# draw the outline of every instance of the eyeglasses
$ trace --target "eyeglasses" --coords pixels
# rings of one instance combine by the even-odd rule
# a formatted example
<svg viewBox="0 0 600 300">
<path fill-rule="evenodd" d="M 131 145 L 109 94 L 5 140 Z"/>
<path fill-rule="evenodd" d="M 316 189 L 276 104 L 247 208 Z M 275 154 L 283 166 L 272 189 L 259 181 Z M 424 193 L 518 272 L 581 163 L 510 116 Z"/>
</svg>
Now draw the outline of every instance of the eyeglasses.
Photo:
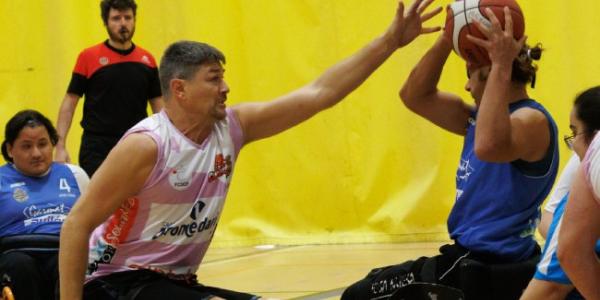
<svg viewBox="0 0 600 300">
<path fill-rule="evenodd" d="M 582 132 L 568 136 L 566 134 L 563 139 L 565 143 L 568 148 L 568 149 L 573 150 L 573 142 L 575 137 L 579 135 L 583 134 L 586 132 Z"/>
</svg>

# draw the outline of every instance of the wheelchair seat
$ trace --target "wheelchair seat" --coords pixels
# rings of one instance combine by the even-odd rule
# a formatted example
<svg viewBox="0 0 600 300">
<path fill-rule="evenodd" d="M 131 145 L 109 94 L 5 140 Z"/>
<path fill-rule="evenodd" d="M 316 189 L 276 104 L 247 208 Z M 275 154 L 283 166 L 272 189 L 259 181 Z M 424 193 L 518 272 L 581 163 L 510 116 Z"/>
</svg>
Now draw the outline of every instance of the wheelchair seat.
<svg viewBox="0 0 600 300">
<path fill-rule="evenodd" d="M 461 261 L 459 267 L 460 287 L 464 294 L 466 300 L 486 299 L 495 300 L 504 300 L 519 299 L 524 290 L 535 273 L 537 264 L 541 256 L 537 255 L 525 261 L 516 263 L 496 264 L 486 264 L 476 260 L 470 259 L 465 259 Z"/>
<path fill-rule="evenodd" d="M 11 251 L 58 251 L 59 247 L 59 242 L 60 238 L 56 235 L 40 234 L 29 234 L 25 235 L 19 235 L 0 237 L 0 253 L 5 253 Z"/>
<path fill-rule="evenodd" d="M 3 254 L 15 251 L 34 252 L 58 252 L 59 248 L 59 236 L 43 234 L 29 234 L 25 235 L 6 236 L 0 238 L 0 254 Z M 15 300 L 11 287 L 11 278 L 6 274 L 2 274 L 2 278 L 0 284 L 1 289 L 0 300 Z"/>
</svg>

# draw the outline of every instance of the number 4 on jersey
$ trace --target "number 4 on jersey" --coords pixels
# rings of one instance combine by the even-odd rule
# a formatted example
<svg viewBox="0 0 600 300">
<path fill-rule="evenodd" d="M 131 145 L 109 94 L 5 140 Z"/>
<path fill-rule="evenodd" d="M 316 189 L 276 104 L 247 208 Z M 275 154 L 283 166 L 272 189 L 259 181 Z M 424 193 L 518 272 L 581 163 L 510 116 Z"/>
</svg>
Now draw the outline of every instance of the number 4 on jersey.
<svg viewBox="0 0 600 300">
<path fill-rule="evenodd" d="M 71 193 L 71 189 L 67 182 L 66 178 L 60 178 L 59 185 L 59 189 L 62 190 L 66 190 L 67 193 Z"/>
</svg>

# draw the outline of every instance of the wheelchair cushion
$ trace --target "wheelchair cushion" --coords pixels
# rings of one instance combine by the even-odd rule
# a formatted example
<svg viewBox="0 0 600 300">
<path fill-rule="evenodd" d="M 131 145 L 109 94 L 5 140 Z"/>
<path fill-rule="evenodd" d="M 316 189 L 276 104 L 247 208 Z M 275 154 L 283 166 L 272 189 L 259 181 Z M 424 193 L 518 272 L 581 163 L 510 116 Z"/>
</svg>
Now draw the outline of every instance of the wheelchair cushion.
<svg viewBox="0 0 600 300">
<path fill-rule="evenodd" d="M 0 238 L 0 253 L 17 250 L 22 251 L 57 251 L 59 247 L 59 236 L 55 235 L 39 234 L 30 234 L 26 235 L 5 236 Z"/>
<path fill-rule="evenodd" d="M 536 266 L 540 258 L 539 256 L 535 256 L 525 261 L 516 263 L 496 264 L 486 264 L 476 260 L 470 259 L 466 259 L 462 260 L 459 266 L 460 286 L 467 300 L 476 299 L 500 299 L 504 300 L 519 299 L 523 291 L 527 286 L 536 270 Z"/>
</svg>

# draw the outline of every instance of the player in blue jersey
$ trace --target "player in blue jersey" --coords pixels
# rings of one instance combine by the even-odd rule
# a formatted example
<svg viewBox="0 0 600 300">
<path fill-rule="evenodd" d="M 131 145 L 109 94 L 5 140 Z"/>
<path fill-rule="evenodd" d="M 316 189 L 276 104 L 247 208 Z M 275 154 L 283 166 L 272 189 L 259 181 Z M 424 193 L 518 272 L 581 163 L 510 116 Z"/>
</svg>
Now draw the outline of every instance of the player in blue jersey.
<svg viewBox="0 0 600 300">
<path fill-rule="evenodd" d="M 2 144 L 2 154 L 7 163 L 0 167 L 0 276 L 8 276 L 12 283 L 13 293 L 17 299 L 54 299 L 57 291 L 58 266 L 57 257 L 56 245 L 51 245 L 60 232 L 62 223 L 73 205 L 87 185 L 89 179 L 84 171 L 77 166 L 52 162 L 52 152 L 58 140 L 56 130 L 48 119 L 39 112 L 32 110 L 25 110 L 19 112 L 10 119 L 5 128 L 5 139 Z"/>
<path fill-rule="evenodd" d="M 375 269 L 364 278 L 346 289 L 342 299 L 383 299 L 390 296 L 397 289 L 413 282 L 423 282 L 441 284 L 465 290 L 480 283 L 461 281 L 460 264 L 463 259 L 472 259 L 489 266 L 498 264 L 525 265 L 540 254 L 539 247 L 533 238 L 540 212 L 539 207 L 550 191 L 556 176 L 558 164 L 557 130 L 553 119 L 543 106 L 528 96 L 526 84 L 534 82 L 537 69 L 532 60 L 540 58 L 541 48 L 526 46 L 524 39 L 514 40 L 509 13 L 505 13 L 507 26 L 503 29 L 494 14 L 488 14 L 493 23 L 489 29 L 482 29 L 488 40 L 473 40 L 487 50 L 492 65 L 486 65 L 479 62 L 467 62 L 468 80 L 465 87 L 475 101 L 475 105 L 468 104 L 456 95 L 439 91 L 437 86 L 447 59 L 452 50 L 451 42 L 442 35 L 411 72 L 400 93 L 403 102 L 412 111 L 442 128 L 463 137 L 463 148 L 456 176 L 456 199 L 447 223 L 453 244 L 442 246 L 439 255 L 406 262 L 398 265 Z M 529 278 L 503 283 L 507 291 L 519 293 L 526 287 Z"/>
</svg>

